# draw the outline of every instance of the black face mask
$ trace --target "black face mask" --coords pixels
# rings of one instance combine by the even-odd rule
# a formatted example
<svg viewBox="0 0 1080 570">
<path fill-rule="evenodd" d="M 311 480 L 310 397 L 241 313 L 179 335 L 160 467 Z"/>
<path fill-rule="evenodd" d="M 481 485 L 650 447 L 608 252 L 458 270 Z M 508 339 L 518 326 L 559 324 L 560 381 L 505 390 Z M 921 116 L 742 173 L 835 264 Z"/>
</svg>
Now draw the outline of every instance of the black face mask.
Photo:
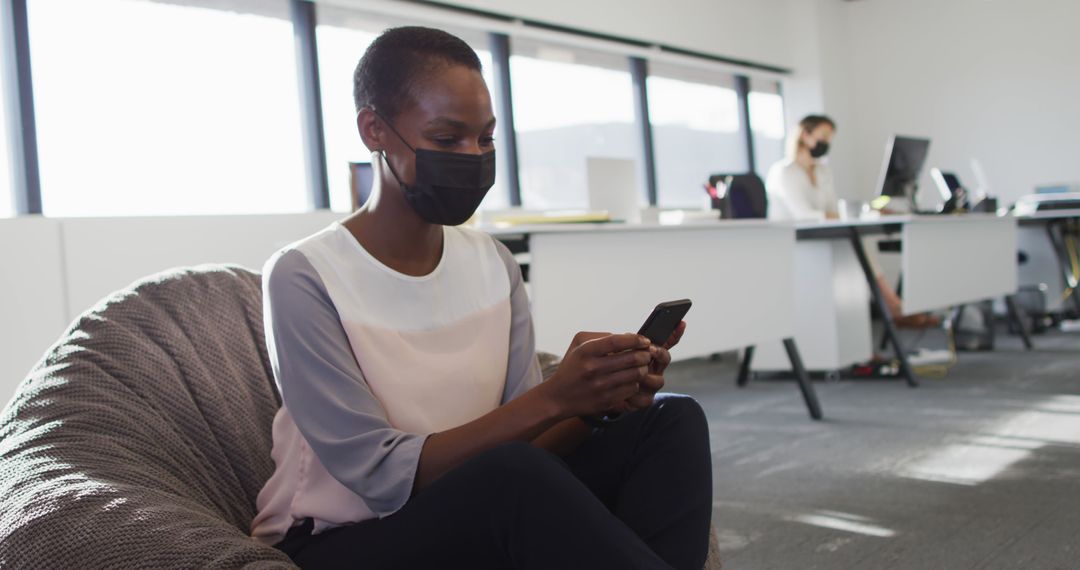
<svg viewBox="0 0 1080 570">
<path fill-rule="evenodd" d="M 822 141 L 817 141 L 814 147 L 810 149 L 810 155 L 814 158 L 820 158 L 826 155 L 829 149 L 829 143 Z"/>
<path fill-rule="evenodd" d="M 495 150 L 480 155 L 423 149 L 416 149 L 409 145 L 389 122 L 383 119 L 389 127 L 415 155 L 415 180 L 413 184 L 405 184 L 394 170 L 384 152 L 384 159 L 391 173 L 401 188 L 408 203 L 421 218 L 432 224 L 454 226 L 462 224 L 474 214 L 495 180 Z"/>
</svg>

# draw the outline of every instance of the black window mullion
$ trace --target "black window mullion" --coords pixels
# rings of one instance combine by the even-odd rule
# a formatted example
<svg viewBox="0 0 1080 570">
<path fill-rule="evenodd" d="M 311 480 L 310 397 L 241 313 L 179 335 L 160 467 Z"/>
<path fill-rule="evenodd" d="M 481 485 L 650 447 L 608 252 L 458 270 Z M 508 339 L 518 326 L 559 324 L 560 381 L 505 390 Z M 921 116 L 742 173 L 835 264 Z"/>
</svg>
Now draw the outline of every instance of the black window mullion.
<svg viewBox="0 0 1080 570">
<path fill-rule="evenodd" d="M 647 86 L 648 68 L 647 61 L 640 57 L 629 57 L 630 68 L 634 91 L 635 120 L 639 128 L 639 136 L 644 176 L 644 184 L 649 205 L 654 206 L 658 205 L 658 195 L 652 125 L 649 114 Z"/>
<path fill-rule="evenodd" d="M 510 40 L 507 34 L 491 32 L 489 36 L 489 47 L 492 54 L 494 86 L 496 97 L 497 113 L 499 117 L 499 135 L 498 156 L 499 168 L 506 175 L 510 205 L 516 207 L 522 205 L 516 135 L 514 120 L 510 71 Z"/>
<path fill-rule="evenodd" d="M 740 125 L 742 126 L 745 138 L 744 141 L 747 155 L 747 172 L 756 173 L 756 162 L 754 150 L 753 131 L 750 123 L 749 100 L 749 78 L 744 75 L 735 75 L 735 87 L 738 103 Z"/>
<path fill-rule="evenodd" d="M 13 88 L 6 90 L 5 102 L 11 123 L 6 137 L 14 151 L 11 155 L 15 196 L 15 210 L 17 215 L 42 214 L 42 203 L 31 68 L 27 8 L 27 0 L 12 0 L 4 3 L 3 23 L 9 26 L 7 37 L 11 39 L 3 48 L 3 78 L 6 84 Z"/>
<path fill-rule="evenodd" d="M 320 83 L 317 50 L 315 4 L 308 0 L 290 0 L 291 15 L 296 46 L 296 57 L 300 95 L 302 132 L 304 141 L 306 173 L 312 206 L 316 209 L 330 209 L 330 200 Z"/>
</svg>

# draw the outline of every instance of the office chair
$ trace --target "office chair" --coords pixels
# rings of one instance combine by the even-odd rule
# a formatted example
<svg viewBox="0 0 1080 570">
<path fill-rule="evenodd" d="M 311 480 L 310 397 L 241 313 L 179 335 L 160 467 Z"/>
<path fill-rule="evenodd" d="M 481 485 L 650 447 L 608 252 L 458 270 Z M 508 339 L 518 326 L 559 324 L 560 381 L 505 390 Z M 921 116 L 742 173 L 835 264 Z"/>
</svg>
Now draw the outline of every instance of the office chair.
<svg viewBox="0 0 1080 570">
<path fill-rule="evenodd" d="M 768 199 L 764 182 L 757 174 L 751 172 L 743 174 L 714 174 L 709 177 L 709 185 L 717 188 L 725 203 L 721 208 L 721 217 L 734 219 L 747 218 L 766 218 L 768 209 Z"/>
</svg>

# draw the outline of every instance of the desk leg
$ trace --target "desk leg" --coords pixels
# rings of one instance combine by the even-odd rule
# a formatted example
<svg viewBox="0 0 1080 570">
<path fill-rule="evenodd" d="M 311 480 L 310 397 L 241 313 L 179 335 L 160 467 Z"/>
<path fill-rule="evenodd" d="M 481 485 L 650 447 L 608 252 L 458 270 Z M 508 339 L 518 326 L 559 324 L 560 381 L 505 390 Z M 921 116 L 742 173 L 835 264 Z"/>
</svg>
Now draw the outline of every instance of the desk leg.
<svg viewBox="0 0 1080 570">
<path fill-rule="evenodd" d="M 812 419 L 817 420 L 821 420 L 823 416 L 817 396 L 808 374 L 804 366 L 793 338 L 787 338 L 782 341 L 789 358 L 794 373 L 807 408 Z"/>
<path fill-rule="evenodd" d="M 1080 313 L 1080 292 L 1073 288 L 1070 282 L 1072 275 L 1068 249 L 1065 245 L 1064 239 L 1064 235 L 1059 236 L 1054 229 L 1056 224 L 1051 222 L 1046 225 L 1047 233 L 1057 258 L 1062 276 L 1065 289 L 1073 291 L 1069 295 L 1074 312 Z"/>
<path fill-rule="evenodd" d="M 915 388 L 918 384 L 908 362 L 908 356 L 901 344 L 890 312 L 878 285 L 876 276 L 869 262 L 857 227 L 853 226 L 849 228 L 850 241 L 865 275 L 874 301 L 879 309 L 887 337 L 893 346 L 900 367 L 900 371 L 910 386 Z"/>
<path fill-rule="evenodd" d="M 742 387 L 746 386 L 749 380 L 750 368 L 755 348 L 756 346 L 752 345 L 745 348 L 744 354 L 741 362 L 737 379 L 737 386 Z"/>
<path fill-rule="evenodd" d="M 1018 329 L 1026 350 L 1033 350 L 1033 345 L 1025 321 L 1021 317 L 1021 313 L 1015 302 L 1014 295 L 1006 295 L 1004 299 L 1009 317 L 1014 325 Z"/>
</svg>

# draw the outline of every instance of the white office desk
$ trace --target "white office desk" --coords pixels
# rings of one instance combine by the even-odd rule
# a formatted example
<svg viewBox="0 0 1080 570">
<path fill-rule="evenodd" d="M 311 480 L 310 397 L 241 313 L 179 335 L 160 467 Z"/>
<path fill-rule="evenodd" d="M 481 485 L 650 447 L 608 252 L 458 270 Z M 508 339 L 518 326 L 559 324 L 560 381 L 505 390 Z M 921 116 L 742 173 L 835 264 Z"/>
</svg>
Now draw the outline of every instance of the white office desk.
<svg viewBox="0 0 1080 570">
<path fill-rule="evenodd" d="M 1017 288 L 1017 224 L 1015 218 L 976 213 L 953 216 L 915 216 L 903 224 L 901 261 L 903 280 L 902 308 L 906 315 L 1013 294 Z"/>
<path fill-rule="evenodd" d="M 698 357 L 792 335 L 793 225 L 762 222 L 758 220 L 672 226 L 605 224 L 542 226 L 489 230 L 493 235 L 529 234 L 531 296 L 538 349 L 563 354 L 575 332 L 586 330 L 636 332 L 656 303 L 688 297 L 695 303 L 686 318 L 689 330 L 672 356 L 680 358 Z"/>
<path fill-rule="evenodd" d="M 1017 282 L 1016 251 L 1016 220 L 984 213 L 955 216 L 884 216 L 875 219 L 797 223 L 796 296 L 796 340 L 810 356 L 810 367 L 823 362 L 825 370 L 835 370 L 870 358 L 873 354 L 867 300 L 875 302 L 882 313 L 887 336 L 900 358 L 902 372 L 913 387 L 916 383 L 877 285 L 876 276 L 866 256 L 861 237 L 879 233 L 898 233 L 902 238 L 901 262 L 904 282 L 903 307 L 905 313 L 914 313 L 1015 293 Z M 762 351 L 762 361 L 755 366 L 765 369 L 777 367 L 776 349 Z M 863 283 L 858 283 L 860 269 Z"/>
<path fill-rule="evenodd" d="M 689 297 L 694 304 L 686 318 L 689 330 L 672 353 L 675 359 L 698 357 L 790 337 L 794 334 L 793 301 L 795 231 L 791 224 L 755 220 L 694 222 L 676 225 L 579 224 L 518 227 L 502 229 L 482 228 L 496 236 L 528 235 L 532 309 L 538 349 L 563 354 L 577 331 L 636 332 L 654 306 L 660 302 Z M 812 417 L 821 417 L 816 398 L 804 375 L 799 377 Z"/>
<path fill-rule="evenodd" d="M 1080 295 L 1065 295 L 1069 288 L 1073 270 L 1071 259 L 1073 255 L 1066 246 L 1062 235 L 1067 224 L 1080 218 L 1080 209 L 1040 211 L 1014 217 L 1019 225 L 1017 238 L 1019 250 L 1025 254 L 1027 260 L 1020 265 L 1019 278 L 1019 286 L 1045 286 L 1046 311 L 1051 312 L 1060 312 L 1069 310 L 1080 314 Z"/>
</svg>

